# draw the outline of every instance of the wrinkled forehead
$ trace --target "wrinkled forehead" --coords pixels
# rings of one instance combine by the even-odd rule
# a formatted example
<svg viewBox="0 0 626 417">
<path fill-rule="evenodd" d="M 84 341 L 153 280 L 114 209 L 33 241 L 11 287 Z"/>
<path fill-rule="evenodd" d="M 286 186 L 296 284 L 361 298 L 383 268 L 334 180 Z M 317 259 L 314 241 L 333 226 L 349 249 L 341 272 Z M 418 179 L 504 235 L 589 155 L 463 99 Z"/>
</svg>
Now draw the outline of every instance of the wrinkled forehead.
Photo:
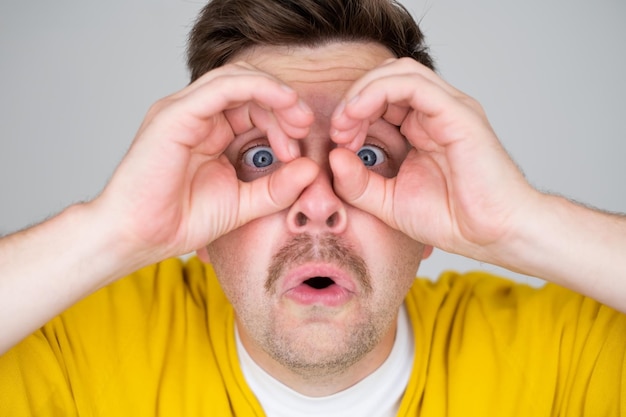
<svg viewBox="0 0 626 417">
<path fill-rule="evenodd" d="M 265 72 L 274 76 L 298 91 L 303 99 L 314 107 L 321 102 L 337 101 L 356 80 L 387 59 L 392 58 L 393 54 L 385 47 L 377 43 L 363 42 L 337 42 L 314 47 L 296 46 L 258 46 L 250 49 L 234 57 L 231 61 L 242 60 Z"/>
<path fill-rule="evenodd" d="M 314 47 L 298 46 L 257 46 L 235 56 L 231 61 L 242 60 L 247 62 L 261 70 L 275 76 L 288 84 L 301 83 L 346 82 L 352 82 L 385 60 L 394 56 L 386 47 L 376 43 L 348 42 L 336 42 Z"/>
</svg>

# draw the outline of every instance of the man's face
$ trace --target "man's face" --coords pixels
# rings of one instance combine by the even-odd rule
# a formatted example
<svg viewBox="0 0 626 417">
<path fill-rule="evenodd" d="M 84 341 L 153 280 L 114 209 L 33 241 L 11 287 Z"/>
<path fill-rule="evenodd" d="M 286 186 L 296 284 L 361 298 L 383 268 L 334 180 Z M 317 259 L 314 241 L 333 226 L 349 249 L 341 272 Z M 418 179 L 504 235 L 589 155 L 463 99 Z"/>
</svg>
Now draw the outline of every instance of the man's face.
<svg viewBox="0 0 626 417">
<path fill-rule="evenodd" d="M 395 335 L 395 322 L 399 307 L 412 283 L 420 261 L 428 249 L 370 215 L 346 204 L 334 194 L 328 156 L 335 145 L 330 139 L 330 119 L 342 96 L 354 81 L 392 55 L 387 49 L 377 44 L 361 43 L 335 43 L 324 47 L 308 48 L 260 47 L 238 57 L 280 79 L 293 88 L 315 113 L 315 121 L 308 137 L 300 141 L 301 153 L 319 164 L 321 173 L 289 209 L 251 222 L 211 243 L 207 250 L 225 292 L 235 309 L 240 336 L 249 353 L 267 370 L 283 367 L 302 375 L 339 372 L 355 364 L 380 362 L 388 355 Z M 407 143 L 397 128 L 379 119 L 371 126 L 365 144 L 359 153 L 366 165 L 383 176 L 394 177 L 408 150 Z M 272 153 L 267 140 L 258 130 L 239 135 L 226 152 L 240 179 L 248 181 L 270 173 L 281 164 Z"/>
</svg>

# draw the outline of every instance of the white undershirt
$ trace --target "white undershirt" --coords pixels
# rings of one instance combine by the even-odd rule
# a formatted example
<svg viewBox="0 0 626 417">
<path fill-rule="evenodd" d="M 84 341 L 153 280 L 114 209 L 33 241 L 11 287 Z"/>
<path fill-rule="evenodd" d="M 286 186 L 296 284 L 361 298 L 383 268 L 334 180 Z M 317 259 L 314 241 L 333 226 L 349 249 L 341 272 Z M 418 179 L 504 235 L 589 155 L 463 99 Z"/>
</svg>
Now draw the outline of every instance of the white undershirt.
<svg viewBox="0 0 626 417">
<path fill-rule="evenodd" d="M 392 417 L 396 415 L 411 373 L 414 351 L 414 343 L 411 325 L 404 307 L 400 311 L 395 341 L 389 356 L 378 369 L 355 385 L 341 392 L 325 397 L 309 397 L 301 394 L 284 385 L 266 372 L 253 361 L 243 346 L 236 330 L 235 333 L 240 364 L 247 383 L 256 396 L 268 417 L 309 417 L 313 416 L 342 417 L 349 415 L 364 417 Z"/>
</svg>

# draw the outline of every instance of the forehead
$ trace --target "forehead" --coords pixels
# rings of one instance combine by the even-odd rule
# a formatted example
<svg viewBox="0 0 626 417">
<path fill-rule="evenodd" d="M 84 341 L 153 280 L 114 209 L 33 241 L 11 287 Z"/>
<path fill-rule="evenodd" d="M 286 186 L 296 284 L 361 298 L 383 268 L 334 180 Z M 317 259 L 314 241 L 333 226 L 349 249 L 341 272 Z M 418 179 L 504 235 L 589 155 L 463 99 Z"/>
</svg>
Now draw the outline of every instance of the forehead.
<svg viewBox="0 0 626 417">
<path fill-rule="evenodd" d="M 294 46 L 257 46 L 236 57 L 237 59 L 246 61 L 259 69 L 275 76 L 289 85 L 305 84 L 338 83 L 352 83 L 366 72 L 375 67 L 387 59 L 395 57 L 388 49 L 378 43 L 346 42 L 337 42 L 314 47 Z"/>
</svg>

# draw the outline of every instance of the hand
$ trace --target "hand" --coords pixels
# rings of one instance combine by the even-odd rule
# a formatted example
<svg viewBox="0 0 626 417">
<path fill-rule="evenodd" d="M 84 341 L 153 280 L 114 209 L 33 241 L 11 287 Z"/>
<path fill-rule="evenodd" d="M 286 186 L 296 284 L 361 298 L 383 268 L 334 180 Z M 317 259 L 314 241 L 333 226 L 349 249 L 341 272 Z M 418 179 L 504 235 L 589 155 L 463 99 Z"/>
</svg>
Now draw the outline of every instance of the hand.
<svg viewBox="0 0 626 417">
<path fill-rule="evenodd" d="M 101 196 L 91 204 L 108 220 L 111 227 L 118 227 L 119 242 L 126 245 L 145 264 L 198 249 L 220 236 L 255 218 L 273 213 L 291 205 L 300 193 L 317 175 L 317 166 L 311 161 L 301 158 L 295 138 L 306 137 L 314 116 L 299 100 L 296 93 L 274 78 L 244 63 L 227 65 L 208 73 L 183 90 L 156 103 L 150 110 L 129 151 Z M 265 132 L 278 158 L 288 163 L 272 174 L 248 183 L 239 181 L 232 165 L 222 153 L 236 135 L 249 131 L 253 126 Z"/>
<path fill-rule="evenodd" d="M 330 156 L 336 191 L 346 202 L 374 215 L 418 241 L 473 258 L 490 261 L 494 247 L 508 239 L 524 207 L 529 204 L 538 193 L 531 188 L 500 144 L 479 104 L 446 83 L 430 70 L 410 58 L 390 60 L 366 74 L 351 87 L 333 118 L 331 135 L 334 141 L 347 149 L 336 148 Z M 370 123 L 380 117 L 400 127 L 402 133 L 413 147 L 394 178 L 384 178 L 365 168 L 353 154 L 362 144 Z"/>
</svg>

